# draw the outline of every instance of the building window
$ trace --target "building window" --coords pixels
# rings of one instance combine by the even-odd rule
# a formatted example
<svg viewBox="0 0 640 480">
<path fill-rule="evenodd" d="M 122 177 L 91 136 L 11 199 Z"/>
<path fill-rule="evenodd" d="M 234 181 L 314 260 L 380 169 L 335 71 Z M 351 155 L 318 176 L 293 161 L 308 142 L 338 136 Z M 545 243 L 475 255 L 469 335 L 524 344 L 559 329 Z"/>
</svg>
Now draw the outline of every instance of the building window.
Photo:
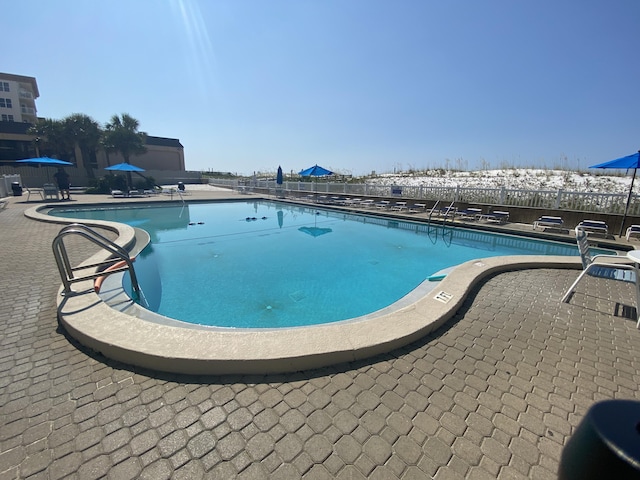
<svg viewBox="0 0 640 480">
<path fill-rule="evenodd" d="M 0 82 L 0 91 L 10 92 L 9 83 L 7 82 Z"/>
<path fill-rule="evenodd" d="M 5 108 L 12 108 L 12 103 L 11 99 L 5 98 L 1 98 L 0 96 L 0 107 Z"/>
<path fill-rule="evenodd" d="M 14 121 L 14 117 L 15 116 L 11 115 L 2 114 L 1 117 L 2 121 L 7 121 L 12 122 Z"/>
</svg>

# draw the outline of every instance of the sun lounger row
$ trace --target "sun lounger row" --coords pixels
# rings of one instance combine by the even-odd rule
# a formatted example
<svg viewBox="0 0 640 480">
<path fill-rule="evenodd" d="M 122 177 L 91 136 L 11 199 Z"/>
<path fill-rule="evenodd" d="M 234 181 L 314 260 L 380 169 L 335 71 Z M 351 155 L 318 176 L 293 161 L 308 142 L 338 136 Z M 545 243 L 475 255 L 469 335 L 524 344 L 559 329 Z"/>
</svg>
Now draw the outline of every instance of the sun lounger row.
<svg viewBox="0 0 640 480">
<path fill-rule="evenodd" d="M 598 220 L 590 220 L 582 220 L 575 228 L 586 233 L 594 233 L 599 234 L 605 237 L 608 236 L 609 228 L 606 222 Z M 545 230 L 546 228 L 559 229 L 563 230 L 566 229 L 564 220 L 558 216 L 541 216 L 534 222 L 533 227 L 534 230 L 539 229 Z M 640 225 L 637 232 L 640 236 Z"/>
</svg>

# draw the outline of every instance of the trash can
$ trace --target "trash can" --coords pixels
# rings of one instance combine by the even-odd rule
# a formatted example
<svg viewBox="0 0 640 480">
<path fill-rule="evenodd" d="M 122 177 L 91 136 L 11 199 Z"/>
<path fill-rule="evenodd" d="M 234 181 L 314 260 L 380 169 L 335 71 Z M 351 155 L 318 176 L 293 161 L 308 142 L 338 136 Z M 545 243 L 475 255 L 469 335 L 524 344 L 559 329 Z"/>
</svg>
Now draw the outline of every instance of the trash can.
<svg viewBox="0 0 640 480">
<path fill-rule="evenodd" d="M 22 188 L 19 183 L 20 182 L 12 182 L 11 184 L 11 188 L 14 196 L 21 196 L 22 194 Z"/>
<path fill-rule="evenodd" d="M 615 399 L 598 402 L 589 409 L 562 451 L 558 473 L 558 480 L 599 480 L 605 478 L 631 480 L 640 478 L 640 401 Z"/>
</svg>

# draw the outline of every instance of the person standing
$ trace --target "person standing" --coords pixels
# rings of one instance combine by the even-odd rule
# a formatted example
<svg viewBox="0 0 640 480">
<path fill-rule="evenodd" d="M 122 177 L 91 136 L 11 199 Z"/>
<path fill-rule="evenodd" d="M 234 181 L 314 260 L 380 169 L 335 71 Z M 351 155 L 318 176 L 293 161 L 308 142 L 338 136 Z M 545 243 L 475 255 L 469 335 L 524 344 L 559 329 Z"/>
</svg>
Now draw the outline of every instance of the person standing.
<svg viewBox="0 0 640 480">
<path fill-rule="evenodd" d="M 54 176 L 63 201 L 65 198 L 65 192 L 66 194 L 66 199 L 70 201 L 70 180 L 69 176 L 65 170 L 61 167 L 59 167 L 57 172 Z"/>
</svg>

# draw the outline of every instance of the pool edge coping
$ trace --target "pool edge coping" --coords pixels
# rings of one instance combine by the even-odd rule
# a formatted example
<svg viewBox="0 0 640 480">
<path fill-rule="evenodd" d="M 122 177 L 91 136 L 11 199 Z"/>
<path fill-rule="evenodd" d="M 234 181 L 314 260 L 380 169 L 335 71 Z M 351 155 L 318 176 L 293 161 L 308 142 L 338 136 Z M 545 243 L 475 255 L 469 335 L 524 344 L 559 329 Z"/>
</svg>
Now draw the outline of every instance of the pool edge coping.
<svg viewBox="0 0 640 480">
<path fill-rule="evenodd" d="M 269 374 L 314 369 L 336 364 L 361 360 L 402 347 L 427 335 L 442 326 L 454 316 L 473 287 L 490 275 L 504 271 L 531 268 L 581 268 L 580 257 L 552 256 L 504 256 L 472 260 L 458 266 L 431 291 L 418 300 L 391 313 L 360 321 L 263 331 L 255 330 L 196 330 L 152 323 L 118 311 L 108 306 L 93 290 L 93 281 L 75 283 L 78 295 L 62 296 L 60 288 L 57 300 L 59 320 L 69 334 L 83 345 L 111 359 L 127 364 L 163 372 L 189 374 Z M 119 235 L 115 242 L 128 249 L 135 241 L 135 229 L 123 224 L 94 220 L 83 223 L 109 229 Z M 34 220 L 63 224 L 72 223 L 38 212 L 48 206 L 38 206 L 26 211 L 25 216 Z M 106 258 L 106 252 L 99 252 L 85 261 L 89 263 Z"/>
</svg>

